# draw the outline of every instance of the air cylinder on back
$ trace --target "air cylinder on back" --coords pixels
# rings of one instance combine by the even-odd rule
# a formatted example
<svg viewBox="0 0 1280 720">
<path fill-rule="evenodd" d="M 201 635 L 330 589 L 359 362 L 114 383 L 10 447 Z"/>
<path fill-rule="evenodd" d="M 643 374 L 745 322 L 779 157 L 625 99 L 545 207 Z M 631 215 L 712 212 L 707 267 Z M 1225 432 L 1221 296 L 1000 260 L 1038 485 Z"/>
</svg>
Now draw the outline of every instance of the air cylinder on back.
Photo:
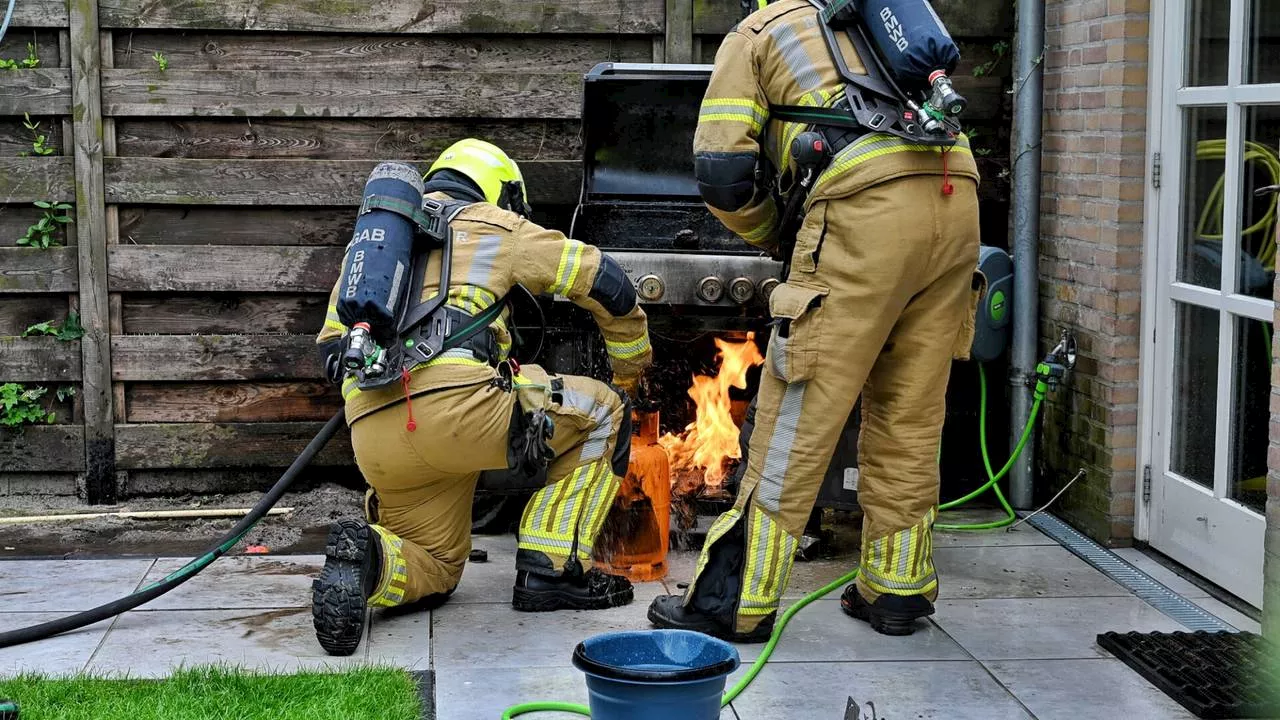
<svg viewBox="0 0 1280 720">
<path fill-rule="evenodd" d="M 940 70 L 950 75 L 960 60 L 959 50 L 949 33 L 927 0 L 854 0 L 855 8 L 862 17 L 870 38 L 895 81 L 907 88 L 919 89 L 931 84 L 930 74 Z"/>
<path fill-rule="evenodd" d="M 337 303 L 338 317 L 345 326 L 352 327 L 357 323 L 367 323 L 374 338 L 383 346 L 395 339 L 397 321 L 410 284 L 416 225 L 403 214 L 377 206 L 377 202 L 392 202 L 410 211 L 421 207 L 424 185 L 417 170 L 403 163 L 381 163 L 370 173 L 364 189 L 364 203 L 345 253 Z"/>
</svg>

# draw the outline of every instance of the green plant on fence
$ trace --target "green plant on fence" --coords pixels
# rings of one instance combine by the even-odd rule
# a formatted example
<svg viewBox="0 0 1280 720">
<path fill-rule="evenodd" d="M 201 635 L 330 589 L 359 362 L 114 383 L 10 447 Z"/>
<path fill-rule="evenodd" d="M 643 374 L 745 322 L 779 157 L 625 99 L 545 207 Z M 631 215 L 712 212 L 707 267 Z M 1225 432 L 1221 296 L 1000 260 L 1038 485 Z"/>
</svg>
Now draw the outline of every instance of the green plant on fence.
<svg viewBox="0 0 1280 720">
<path fill-rule="evenodd" d="M 166 71 L 168 67 L 168 59 L 159 51 L 153 52 L 152 58 L 156 63 L 160 71 Z"/>
<path fill-rule="evenodd" d="M 59 325 L 51 321 L 34 324 L 26 328 L 22 333 L 22 337 L 37 336 L 53 336 L 62 341 L 69 341 L 81 338 L 84 334 L 84 329 L 80 323 L 78 313 L 73 311 L 68 313 L 66 319 Z"/>
<path fill-rule="evenodd" d="M 0 59 L 0 69 L 14 70 L 35 68 L 39 65 L 40 61 L 36 53 L 36 47 L 34 43 L 27 43 L 27 57 L 18 60 L 6 59 Z"/>
<path fill-rule="evenodd" d="M 44 156 L 55 154 L 55 149 L 47 145 L 47 135 L 41 132 L 40 123 L 31 121 L 28 113 L 24 113 L 23 127 L 29 131 L 33 136 L 32 145 L 32 152 L 37 155 Z M 24 151 L 19 155 L 26 156 L 32 153 Z"/>
<path fill-rule="evenodd" d="M 17 383 L 7 383 L 0 386 L 0 427 L 17 428 L 24 425 L 44 423 L 51 424 L 55 419 L 55 414 L 47 411 L 39 401 L 47 392 L 47 388 L 41 387 L 29 388 Z"/>
<path fill-rule="evenodd" d="M 995 53 L 995 57 L 991 60 L 975 67 L 973 71 L 973 77 L 980 78 L 986 76 L 1006 57 L 1011 47 L 1010 43 L 1006 41 L 998 41 L 991 47 Z"/>
<path fill-rule="evenodd" d="M 44 210 L 42 217 L 34 224 L 29 227 L 25 235 L 17 240 L 17 244 L 42 249 L 58 245 L 57 234 L 59 227 L 74 221 L 67 213 L 73 206 L 67 203 L 55 203 L 43 201 L 36 201 L 35 205 Z"/>
</svg>

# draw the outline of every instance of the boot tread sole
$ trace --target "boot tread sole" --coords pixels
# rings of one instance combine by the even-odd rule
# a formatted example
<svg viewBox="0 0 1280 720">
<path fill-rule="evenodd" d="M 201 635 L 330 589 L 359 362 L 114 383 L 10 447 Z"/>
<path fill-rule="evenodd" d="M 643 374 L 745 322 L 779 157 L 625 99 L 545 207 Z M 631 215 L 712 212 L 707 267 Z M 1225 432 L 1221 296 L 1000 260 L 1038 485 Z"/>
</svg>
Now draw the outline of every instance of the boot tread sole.
<svg viewBox="0 0 1280 720">
<path fill-rule="evenodd" d="M 313 623 L 319 643 L 328 654 L 338 656 L 348 656 L 354 653 L 363 636 L 367 609 L 363 588 L 362 565 L 369 547 L 371 530 L 365 524 L 354 521 L 341 521 L 331 528 L 325 546 L 326 562 L 319 576 L 313 583 Z"/>
</svg>

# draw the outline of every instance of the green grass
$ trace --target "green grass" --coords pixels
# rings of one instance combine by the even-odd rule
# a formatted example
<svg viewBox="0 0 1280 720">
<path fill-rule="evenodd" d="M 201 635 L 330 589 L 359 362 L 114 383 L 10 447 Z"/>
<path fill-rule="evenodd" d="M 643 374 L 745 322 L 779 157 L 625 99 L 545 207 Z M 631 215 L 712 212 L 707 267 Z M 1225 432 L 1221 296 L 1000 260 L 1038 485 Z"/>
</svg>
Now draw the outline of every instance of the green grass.
<svg viewBox="0 0 1280 720">
<path fill-rule="evenodd" d="M 45 678 L 30 675 L 0 681 L 0 698 L 14 700 L 20 705 L 21 720 L 419 720 L 422 713 L 416 681 L 402 670 L 367 668 L 329 674 L 316 672 L 291 675 L 256 674 L 231 668 L 200 668 L 181 671 L 163 681 L 93 677 Z"/>
</svg>

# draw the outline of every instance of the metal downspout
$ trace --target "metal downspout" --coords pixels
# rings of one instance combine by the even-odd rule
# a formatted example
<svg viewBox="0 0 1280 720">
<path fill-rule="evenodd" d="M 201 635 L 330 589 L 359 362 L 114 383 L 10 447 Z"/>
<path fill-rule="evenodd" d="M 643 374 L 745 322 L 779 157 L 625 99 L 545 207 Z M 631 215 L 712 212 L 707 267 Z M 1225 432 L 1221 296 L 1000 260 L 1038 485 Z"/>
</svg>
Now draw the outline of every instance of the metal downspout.
<svg viewBox="0 0 1280 720">
<path fill-rule="evenodd" d="M 1017 23 L 1014 56 L 1014 103 L 1015 121 L 1012 152 L 1012 190 L 1014 281 L 1013 341 L 1010 380 L 1013 385 L 1010 448 L 1015 446 L 1021 432 L 1029 420 L 1032 403 L 1032 382 L 1037 361 L 1038 334 L 1038 244 L 1040 232 L 1041 160 L 1045 18 L 1045 0 L 1016 0 Z M 1033 439 L 1012 468 L 1010 486 L 1010 501 L 1017 510 L 1033 508 L 1033 483 L 1036 444 Z"/>
</svg>

